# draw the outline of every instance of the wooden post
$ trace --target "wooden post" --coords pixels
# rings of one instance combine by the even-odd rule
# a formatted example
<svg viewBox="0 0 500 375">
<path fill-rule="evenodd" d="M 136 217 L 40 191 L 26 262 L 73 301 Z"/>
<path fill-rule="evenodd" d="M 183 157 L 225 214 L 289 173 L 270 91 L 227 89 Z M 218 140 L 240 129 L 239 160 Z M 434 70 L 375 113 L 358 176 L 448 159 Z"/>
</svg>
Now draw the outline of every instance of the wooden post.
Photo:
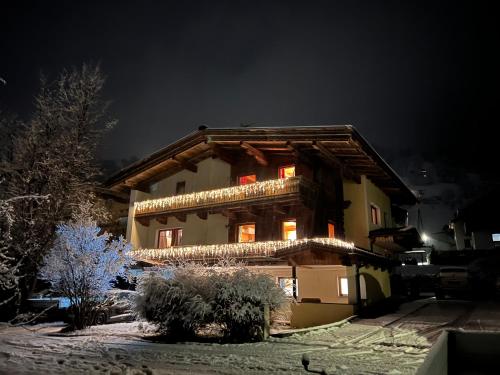
<svg viewBox="0 0 500 375">
<path fill-rule="evenodd" d="M 296 266 L 292 266 L 292 293 L 294 300 L 297 300 L 297 285 L 296 270 Z"/>
<path fill-rule="evenodd" d="M 263 308 L 263 316 L 264 320 L 263 333 L 263 340 L 267 340 L 269 338 L 270 332 L 270 309 L 268 304 L 265 304 Z"/>
</svg>

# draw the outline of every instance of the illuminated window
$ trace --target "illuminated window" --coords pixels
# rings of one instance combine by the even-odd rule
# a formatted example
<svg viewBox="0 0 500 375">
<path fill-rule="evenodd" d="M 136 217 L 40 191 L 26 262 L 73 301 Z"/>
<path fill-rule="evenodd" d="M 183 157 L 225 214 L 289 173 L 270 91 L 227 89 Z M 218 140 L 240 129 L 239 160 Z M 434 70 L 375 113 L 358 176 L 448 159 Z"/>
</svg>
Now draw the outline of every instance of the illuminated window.
<svg viewBox="0 0 500 375">
<path fill-rule="evenodd" d="M 165 248 L 173 246 L 178 246 L 181 244 L 182 238 L 182 229 L 180 228 L 176 228 L 172 229 L 160 230 L 158 233 L 158 248 Z"/>
<path fill-rule="evenodd" d="M 339 295 L 342 296 L 348 296 L 348 281 L 347 277 L 339 277 Z"/>
<path fill-rule="evenodd" d="M 257 175 L 254 174 L 250 175 L 240 176 L 238 179 L 238 184 L 241 185 L 251 184 L 256 182 L 257 181 L 256 176 Z"/>
<path fill-rule="evenodd" d="M 293 290 L 294 286 L 294 279 L 292 278 L 279 277 L 278 280 L 279 287 L 285 292 L 285 295 L 292 297 L 294 296 Z M 297 284 L 297 280 L 295 280 L 295 284 L 296 291 L 295 296 L 297 295 L 298 291 Z"/>
<path fill-rule="evenodd" d="M 494 233 L 493 232 L 492 237 L 493 242 L 500 242 L 500 233 Z"/>
<path fill-rule="evenodd" d="M 371 222 L 376 225 L 380 225 L 381 221 L 380 214 L 380 208 L 372 204 L 370 205 L 371 215 Z"/>
<path fill-rule="evenodd" d="M 180 195 L 185 194 L 185 185 L 186 187 L 185 181 L 180 181 L 176 183 L 176 191 L 175 195 Z"/>
<path fill-rule="evenodd" d="M 291 220 L 287 221 L 284 221 L 282 226 L 283 228 L 283 239 L 286 240 L 295 240 L 297 239 L 296 232 L 296 220 Z"/>
<path fill-rule="evenodd" d="M 243 224 L 238 226 L 238 242 L 255 242 L 255 224 L 253 223 L 251 224 Z"/>
<path fill-rule="evenodd" d="M 288 166 L 284 166 L 279 168 L 279 178 L 285 178 L 294 177 L 295 175 L 295 165 L 292 165 Z"/>
<path fill-rule="evenodd" d="M 328 237 L 330 238 L 334 238 L 335 236 L 335 228 L 333 223 L 329 222 L 328 225 Z"/>
</svg>

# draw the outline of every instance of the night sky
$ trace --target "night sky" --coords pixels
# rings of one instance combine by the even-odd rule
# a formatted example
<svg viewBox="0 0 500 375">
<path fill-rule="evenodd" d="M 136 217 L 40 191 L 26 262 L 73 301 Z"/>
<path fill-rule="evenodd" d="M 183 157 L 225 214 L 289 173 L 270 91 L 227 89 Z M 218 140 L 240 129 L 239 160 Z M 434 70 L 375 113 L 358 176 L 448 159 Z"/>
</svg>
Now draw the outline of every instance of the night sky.
<svg viewBox="0 0 500 375">
<path fill-rule="evenodd" d="M 499 25 L 496 12 L 483 2 L 431 1 L 370 1 L 365 3 L 356 1 L 234 1 L 171 2 L 11 1 L 1 2 L 0 76 L 8 82 L 0 86 L 0 108 L 27 117 L 31 110 L 41 71 L 53 78 L 62 68 L 80 65 L 84 62 L 99 62 L 108 77 L 105 96 L 112 101 L 111 114 L 119 120 L 119 125 L 105 141 L 100 157 L 107 159 L 141 157 L 173 141 L 204 124 L 213 127 L 237 126 L 241 124 L 276 125 L 353 124 L 383 154 L 403 152 L 425 153 L 429 157 L 495 178 L 498 159 L 496 129 L 498 123 L 499 57 Z"/>
</svg>

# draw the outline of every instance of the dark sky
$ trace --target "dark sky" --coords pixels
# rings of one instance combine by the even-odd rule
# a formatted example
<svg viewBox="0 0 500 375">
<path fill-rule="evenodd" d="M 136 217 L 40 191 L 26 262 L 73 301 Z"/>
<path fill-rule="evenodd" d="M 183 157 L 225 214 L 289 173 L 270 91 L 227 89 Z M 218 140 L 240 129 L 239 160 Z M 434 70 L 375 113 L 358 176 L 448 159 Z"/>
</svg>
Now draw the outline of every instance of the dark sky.
<svg viewBox="0 0 500 375">
<path fill-rule="evenodd" d="M 1 10 L 0 73 L 8 85 L 0 85 L 0 107 L 27 116 L 31 109 L 40 71 L 53 76 L 63 68 L 99 61 L 107 76 L 106 97 L 114 102 L 110 111 L 120 124 L 106 140 L 102 158 L 142 157 L 204 124 L 214 127 L 238 126 L 241 122 L 265 125 L 353 124 L 383 153 L 408 149 L 422 152 L 474 170 L 492 171 L 497 162 L 495 130 L 498 122 L 499 58 L 499 26 L 497 14 L 486 3 L 449 1 L 368 1 L 231 1 L 194 2 L 54 1 L 3 1 Z"/>
</svg>

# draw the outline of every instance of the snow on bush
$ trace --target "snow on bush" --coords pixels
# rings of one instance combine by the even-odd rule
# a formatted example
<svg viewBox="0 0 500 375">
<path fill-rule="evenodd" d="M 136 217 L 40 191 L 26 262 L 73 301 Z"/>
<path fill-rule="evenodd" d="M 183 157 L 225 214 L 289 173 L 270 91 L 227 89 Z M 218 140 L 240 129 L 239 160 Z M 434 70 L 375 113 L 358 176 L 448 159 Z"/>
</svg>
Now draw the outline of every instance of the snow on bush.
<svg viewBox="0 0 500 375">
<path fill-rule="evenodd" d="M 129 255 L 131 246 L 121 237 L 117 239 L 112 239 L 112 235 L 106 232 L 100 235 L 101 229 L 92 222 L 77 221 L 59 225 L 56 232 L 57 236 L 54 246 L 46 257 L 44 266 L 41 270 L 41 276 L 51 283 L 53 291 L 67 297 L 70 301 L 74 327 L 81 330 L 92 323 L 94 314 L 103 301 L 103 296 L 111 287 L 111 281 L 119 275 L 124 275 L 125 267 L 129 265 L 132 261 Z"/>
<path fill-rule="evenodd" d="M 136 305 L 139 315 L 159 327 L 161 333 L 187 338 L 195 335 L 197 331 L 214 323 L 220 325 L 227 339 L 234 340 L 261 339 L 262 335 L 264 305 L 268 305 L 271 311 L 282 305 L 286 299 L 284 292 L 276 285 L 270 276 L 251 272 L 240 263 L 222 261 L 211 267 L 192 263 L 186 263 L 170 268 L 165 272 L 151 272 L 143 276 L 139 281 L 138 288 L 139 294 Z"/>
<path fill-rule="evenodd" d="M 216 290 L 215 299 L 213 302 L 214 321 L 222 326 L 226 337 L 233 340 L 260 339 L 263 337 L 264 316 L 264 306 L 268 304 L 270 311 L 275 310 L 285 303 L 286 297 L 282 289 L 277 286 L 275 282 L 269 275 L 262 273 L 255 273 L 246 268 L 241 267 L 232 272 L 224 272 L 219 274 L 214 281 L 213 286 Z"/>
</svg>

